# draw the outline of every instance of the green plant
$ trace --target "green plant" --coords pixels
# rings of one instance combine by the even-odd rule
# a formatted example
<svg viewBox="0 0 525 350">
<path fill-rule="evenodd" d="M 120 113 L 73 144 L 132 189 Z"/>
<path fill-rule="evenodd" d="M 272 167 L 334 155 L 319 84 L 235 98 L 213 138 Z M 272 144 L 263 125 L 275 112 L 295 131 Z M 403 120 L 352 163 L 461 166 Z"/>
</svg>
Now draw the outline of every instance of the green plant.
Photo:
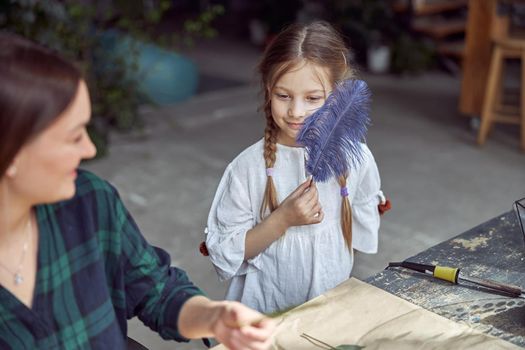
<svg viewBox="0 0 525 350">
<path fill-rule="evenodd" d="M 408 34 L 401 34 L 392 44 L 391 71 L 396 74 L 411 73 L 415 74 L 423 72 L 435 64 L 436 58 L 436 52 L 434 47 L 430 44 L 412 37 Z"/>
<path fill-rule="evenodd" d="M 356 57 L 356 61 L 361 64 L 366 64 L 368 49 L 374 46 L 387 45 L 391 51 L 390 70 L 395 73 L 419 73 L 431 67 L 435 60 L 435 48 L 425 42 L 411 33 L 402 16 L 397 16 L 392 10 L 390 1 L 378 0 L 351 0 L 345 1 L 329 0 L 327 7 L 330 11 L 330 21 L 340 28 L 345 34 Z"/>
<path fill-rule="evenodd" d="M 94 126 L 89 129 L 91 134 L 97 141 L 99 154 L 104 154 L 107 141 L 108 128 L 112 127 L 124 130 L 140 127 L 141 123 L 137 113 L 138 107 L 145 99 L 131 73 L 137 69 L 136 59 L 137 55 L 136 47 L 130 46 L 124 57 L 117 55 L 107 55 L 107 50 L 104 46 L 104 39 L 108 29 L 120 31 L 140 41 L 151 42 L 167 47 L 172 48 L 191 43 L 192 39 L 199 36 L 209 37 L 216 34 L 211 25 L 212 21 L 224 11 L 223 7 L 218 5 L 205 9 L 195 18 L 186 19 L 181 31 L 170 33 L 158 33 L 159 24 L 172 5 L 170 0 L 158 0 L 150 2 L 144 2 L 140 0 L 118 0 L 111 2 L 96 0 L 87 1 L 61 0 L 0 0 L 0 28 L 20 34 L 25 37 L 57 50 L 69 59 L 76 62 L 83 72 L 90 89 L 92 101 Z"/>
<path fill-rule="evenodd" d="M 359 63 L 366 63 L 366 55 L 368 47 L 383 44 L 388 44 L 398 35 L 399 29 L 392 10 L 389 1 L 379 0 L 351 0 L 345 1 L 329 0 L 327 7 L 330 11 L 330 22 L 334 24 L 343 31 L 347 37 Z"/>
</svg>

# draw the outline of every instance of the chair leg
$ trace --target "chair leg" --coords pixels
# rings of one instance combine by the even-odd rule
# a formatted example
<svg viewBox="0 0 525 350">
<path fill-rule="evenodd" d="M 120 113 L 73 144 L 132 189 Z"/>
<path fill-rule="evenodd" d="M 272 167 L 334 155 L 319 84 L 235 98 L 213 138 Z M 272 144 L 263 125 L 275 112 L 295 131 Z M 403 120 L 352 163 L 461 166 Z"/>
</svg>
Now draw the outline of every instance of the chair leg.
<svg viewBox="0 0 525 350">
<path fill-rule="evenodd" d="M 504 87 L 503 83 L 505 74 L 506 67 L 505 60 L 503 57 L 502 62 L 500 68 L 500 72 L 497 76 L 495 95 L 495 98 L 493 107 L 493 111 L 497 111 L 502 109 L 505 104 L 504 97 L 503 98 L 504 92 Z M 488 133 L 490 134 L 490 128 Z"/>
<path fill-rule="evenodd" d="M 521 80 L 520 91 L 521 89 L 520 107 L 521 121 L 520 119 L 521 137 L 521 148 L 525 153 L 525 50 L 522 50 L 521 55 Z"/>
<path fill-rule="evenodd" d="M 496 91 L 498 87 L 497 85 L 501 74 L 503 57 L 502 49 L 496 45 L 493 50 L 487 83 L 481 117 L 481 123 L 477 141 L 478 145 L 483 145 L 485 142 L 492 123 L 492 113 L 493 113 L 496 101 Z"/>
</svg>

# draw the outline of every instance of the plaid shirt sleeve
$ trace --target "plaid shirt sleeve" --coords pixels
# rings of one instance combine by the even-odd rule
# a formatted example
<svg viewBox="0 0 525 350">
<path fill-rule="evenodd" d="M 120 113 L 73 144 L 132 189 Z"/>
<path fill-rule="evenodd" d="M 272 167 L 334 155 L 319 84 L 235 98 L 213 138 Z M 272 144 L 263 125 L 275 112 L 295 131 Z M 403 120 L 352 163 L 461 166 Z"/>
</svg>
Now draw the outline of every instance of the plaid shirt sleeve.
<svg viewBox="0 0 525 350">
<path fill-rule="evenodd" d="M 135 222 L 121 201 L 116 190 L 112 188 L 114 195 L 110 197 L 113 201 L 116 216 L 117 230 L 121 235 L 119 265 L 123 271 L 121 283 L 125 292 L 126 306 L 126 318 L 138 316 L 141 321 L 153 330 L 157 332 L 165 339 L 175 339 L 179 341 L 188 341 L 179 334 L 177 324 L 178 316 L 183 304 L 190 298 L 196 295 L 204 295 L 204 293 L 191 282 L 183 270 L 171 266 L 170 256 L 162 249 L 149 245 L 141 234 Z"/>
<path fill-rule="evenodd" d="M 123 204 L 116 190 L 108 184 L 112 194 L 108 198 L 114 212 L 118 244 L 113 244 L 109 250 L 113 252 L 117 246 L 119 261 L 110 258 L 109 263 L 116 263 L 123 273 L 119 275 L 117 290 L 124 290 L 126 313 L 127 319 L 137 316 L 145 324 L 153 330 L 157 332 L 165 339 L 174 339 L 178 341 L 189 341 L 179 334 L 177 324 L 179 313 L 184 303 L 190 298 L 196 295 L 204 295 L 204 293 L 191 282 L 184 271 L 171 265 L 170 255 L 163 250 L 148 244 L 140 232 L 135 222 Z"/>
</svg>

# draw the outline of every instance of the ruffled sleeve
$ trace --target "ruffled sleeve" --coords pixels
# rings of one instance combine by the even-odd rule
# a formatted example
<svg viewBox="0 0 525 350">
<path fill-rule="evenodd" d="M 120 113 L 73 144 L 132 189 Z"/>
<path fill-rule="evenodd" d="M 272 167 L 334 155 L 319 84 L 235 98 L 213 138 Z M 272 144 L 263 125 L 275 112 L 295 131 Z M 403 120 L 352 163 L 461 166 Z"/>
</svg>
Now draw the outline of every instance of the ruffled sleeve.
<svg viewBox="0 0 525 350">
<path fill-rule="evenodd" d="M 366 145 L 363 145 L 365 154 L 363 165 L 359 172 L 359 178 L 356 193 L 352 203 L 352 215 L 353 247 L 358 250 L 365 253 L 376 253 L 378 248 L 378 232 L 380 224 L 380 217 L 378 207 L 380 200 L 380 177 L 376 162 L 371 152 Z"/>
<path fill-rule="evenodd" d="M 235 168 L 230 164 L 227 168 L 219 185 L 209 213 L 207 227 L 206 244 L 210 258 L 221 280 L 226 280 L 238 275 L 242 275 L 259 268 L 258 263 L 258 256 L 246 262 L 244 261 L 246 232 L 255 226 L 256 222 L 251 206 L 247 180 L 248 176 L 238 176 L 235 172 Z"/>
</svg>

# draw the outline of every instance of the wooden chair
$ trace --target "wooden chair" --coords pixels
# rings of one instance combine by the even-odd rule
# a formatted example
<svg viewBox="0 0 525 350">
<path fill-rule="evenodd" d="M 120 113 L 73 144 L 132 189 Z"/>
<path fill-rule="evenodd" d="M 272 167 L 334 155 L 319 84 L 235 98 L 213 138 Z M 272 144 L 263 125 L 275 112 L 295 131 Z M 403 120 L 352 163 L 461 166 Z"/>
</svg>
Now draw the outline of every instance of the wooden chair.
<svg viewBox="0 0 525 350">
<path fill-rule="evenodd" d="M 510 13 L 501 13 L 501 6 L 507 6 L 507 9 L 512 9 L 513 1 L 506 1 L 494 2 L 493 14 L 491 24 L 491 37 L 493 45 L 487 84 L 485 90 L 485 98 L 483 104 L 481 118 L 481 123 L 477 141 L 479 145 L 483 145 L 491 128 L 494 123 L 521 124 L 521 149 L 525 151 L 525 53 L 525 35 L 516 36 L 512 35 L 510 23 Z M 504 103 L 505 97 L 503 76 L 505 63 L 509 59 L 517 59 L 521 60 L 521 81 L 519 101 L 517 106 L 510 106 Z"/>
</svg>

